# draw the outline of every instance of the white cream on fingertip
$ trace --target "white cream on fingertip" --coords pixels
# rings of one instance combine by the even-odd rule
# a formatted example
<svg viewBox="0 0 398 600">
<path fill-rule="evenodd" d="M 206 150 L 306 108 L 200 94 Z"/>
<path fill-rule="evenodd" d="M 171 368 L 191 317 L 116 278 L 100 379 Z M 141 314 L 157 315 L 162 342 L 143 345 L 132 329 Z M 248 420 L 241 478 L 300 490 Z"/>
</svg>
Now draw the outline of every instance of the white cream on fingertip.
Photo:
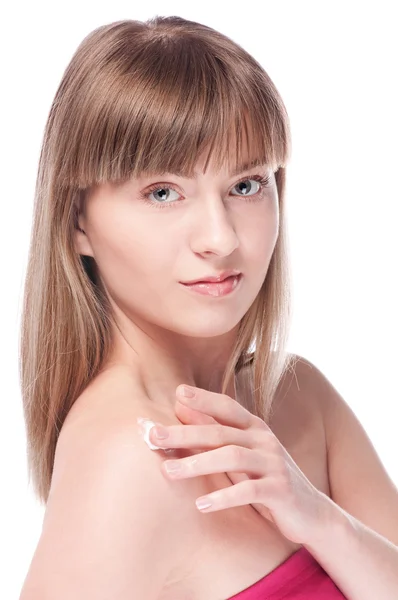
<svg viewBox="0 0 398 600">
<path fill-rule="evenodd" d="M 139 425 L 140 431 L 144 440 L 151 450 L 152 449 L 161 449 L 161 448 L 153 444 L 149 439 L 149 434 L 152 427 L 156 425 L 156 423 L 150 419 L 146 418 L 138 417 L 137 421 Z"/>
<path fill-rule="evenodd" d="M 150 419 L 146 418 L 139 417 L 137 420 L 139 427 L 140 432 L 144 440 L 150 449 L 155 450 L 159 449 L 163 450 L 167 453 L 173 452 L 173 448 L 165 448 L 159 447 L 153 444 L 149 439 L 149 435 L 151 428 L 157 424 Z"/>
</svg>

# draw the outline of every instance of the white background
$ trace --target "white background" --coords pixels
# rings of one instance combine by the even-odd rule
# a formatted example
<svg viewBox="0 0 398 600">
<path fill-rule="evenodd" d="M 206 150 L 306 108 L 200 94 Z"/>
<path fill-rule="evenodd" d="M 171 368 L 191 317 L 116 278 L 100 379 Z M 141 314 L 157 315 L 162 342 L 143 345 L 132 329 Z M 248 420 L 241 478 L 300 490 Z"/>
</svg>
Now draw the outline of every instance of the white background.
<svg viewBox="0 0 398 600">
<path fill-rule="evenodd" d="M 54 94 L 65 69 L 79 43 L 95 27 L 121 19 L 144 20 L 155 15 L 176 15 L 207 24 L 236 40 L 261 63 L 279 89 L 291 119 L 294 152 L 288 171 L 287 203 L 291 258 L 293 269 L 294 317 L 289 349 L 309 359 L 321 369 L 358 415 L 394 482 L 398 484 L 397 395 L 397 242 L 398 238 L 397 61 L 398 56 L 396 2 L 312 1 L 204 2 L 143 2 L 144 10 L 139 2 L 92 2 L 71 0 L 67 3 L 19 2 L 2 9 L 1 64 L 1 293 L 1 353 L 0 454 L 1 466 L 0 527 L 0 597 L 9 600 L 17 599 L 39 537 L 44 508 L 37 504 L 27 486 L 24 426 L 18 376 L 18 345 L 20 310 L 32 213 L 35 179 L 44 126 Z"/>
</svg>

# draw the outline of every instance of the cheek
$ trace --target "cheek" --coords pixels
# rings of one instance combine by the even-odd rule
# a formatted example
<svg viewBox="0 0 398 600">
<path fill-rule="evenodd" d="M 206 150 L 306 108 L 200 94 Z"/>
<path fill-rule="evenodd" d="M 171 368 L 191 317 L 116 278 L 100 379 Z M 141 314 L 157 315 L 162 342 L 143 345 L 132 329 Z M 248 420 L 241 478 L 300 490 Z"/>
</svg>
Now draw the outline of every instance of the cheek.
<svg viewBox="0 0 398 600">
<path fill-rule="evenodd" d="M 254 269 L 258 269 L 258 266 L 264 264 L 267 266 L 274 250 L 279 231 L 279 215 L 278 206 L 275 202 L 266 206 L 252 214 L 240 220 L 240 237 L 241 241 L 242 255 L 247 259 L 249 264 L 252 264 Z"/>
<path fill-rule="evenodd" d="M 142 294 L 146 289 L 148 294 L 157 293 L 162 290 L 162 275 L 167 285 L 166 274 L 170 272 L 175 264 L 176 250 L 173 244 L 173 239 L 164 234 L 164 227 L 160 230 L 153 221 L 149 224 L 142 223 L 142 220 L 134 219 L 129 216 L 118 215 L 114 213 L 100 221 L 107 224 L 105 229 L 103 226 L 95 228 L 92 237 L 92 243 L 95 256 L 102 277 L 108 289 L 113 294 L 131 296 L 138 291 Z"/>
</svg>

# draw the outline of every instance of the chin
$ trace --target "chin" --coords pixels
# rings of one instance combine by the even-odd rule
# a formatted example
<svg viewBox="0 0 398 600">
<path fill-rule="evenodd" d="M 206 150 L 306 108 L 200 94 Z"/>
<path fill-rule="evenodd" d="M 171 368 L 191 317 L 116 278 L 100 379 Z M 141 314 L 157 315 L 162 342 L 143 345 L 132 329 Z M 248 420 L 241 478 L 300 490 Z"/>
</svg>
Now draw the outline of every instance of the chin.
<svg viewBox="0 0 398 600">
<path fill-rule="evenodd" d="M 181 327 L 177 333 L 185 336 L 199 338 L 210 338 L 222 336 L 227 334 L 236 328 L 242 318 L 241 316 L 237 319 L 215 319 L 211 320 L 208 315 L 204 315 L 201 320 L 197 315 L 194 320 L 194 323 L 187 324 L 187 327 Z"/>
</svg>

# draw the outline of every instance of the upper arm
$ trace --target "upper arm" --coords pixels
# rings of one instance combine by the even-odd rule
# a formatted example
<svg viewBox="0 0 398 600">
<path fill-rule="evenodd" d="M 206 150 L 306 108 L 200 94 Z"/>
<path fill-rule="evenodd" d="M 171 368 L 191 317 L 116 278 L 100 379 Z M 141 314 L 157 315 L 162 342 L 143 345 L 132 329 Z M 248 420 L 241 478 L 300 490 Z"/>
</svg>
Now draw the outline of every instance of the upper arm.
<svg viewBox="0 0 398 600">
<path fill-rule="evenodd" d="M 310 362 L 312 369 L 312 373 L 323 412 L 325 432 L 327 446 L 329 478 L 332 500 L 361 522 L 388 539 L 398 546 L 398 490 L 388 474 L 369 437 L 361 423 L 347 403 L 324 375 Z"/>
<path fill-rule="evenodd" d="M 130 600 L 134 598 L 157 599 L 170 567 L 165 550 L 175 511 L 167 483 L 159 470 L 159 457 L 148 449 L 135 428 L 121 427 L 111 430 L 107 428 L 78 428 L 60 437 L 57 450 L 51 489 L 44 518 L 42 532 L 19 600 L 110 600 Z"/>
</svg>

